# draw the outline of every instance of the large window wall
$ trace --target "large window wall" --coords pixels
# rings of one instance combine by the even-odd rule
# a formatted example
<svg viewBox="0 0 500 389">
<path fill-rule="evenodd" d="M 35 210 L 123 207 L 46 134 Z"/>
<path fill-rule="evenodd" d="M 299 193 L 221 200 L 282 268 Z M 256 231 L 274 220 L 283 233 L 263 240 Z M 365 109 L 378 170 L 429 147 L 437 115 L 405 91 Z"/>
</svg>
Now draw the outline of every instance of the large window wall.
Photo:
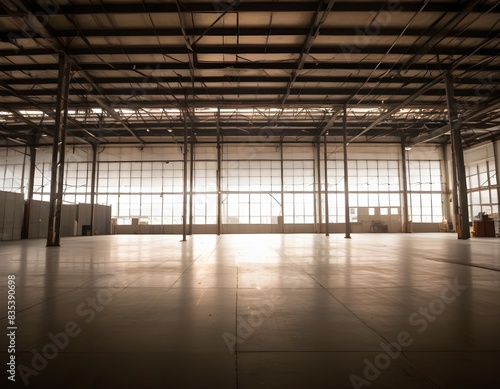
<svg viewBox="0 0 500 389">
<path fill-rule="evenodd" d="M 90 203 L 91 175 L 92 167 L 91 163 L 85 162 L 67 162 L 65 165 L 64 188 L 63 202 L 72 204 L 83 203 Z M 38 175 L 38 180 L 43 188 L 43 190 L 40 194 L 44 200 L 48 201 L 50 197 L 50 163 L 44 163 L 43 167 L 49 170 L 42 175 Z M 35 190 L 37 190 L 36 179 L 35 181 Z"/>
<path fill-rule="evenodd" d="M 179 161 L 149 161 L 127 162 L 100 162 L 98 176 L 98 202 L 112 205 L 113 214 L 117 219 L 119 224 L 129 224 L 132 218 L 138 218 L 140 223 L 153 224 L 181 224 L 183 207 L 183 163 Z"/>
<path fill-rule="evenodd" d="M 23 167 L 22 163 L 17 165 L 0 165 L 0 177 L 2 181 L 1 190 L 10 192 L 23 193 L 24 187 L 22 180 L 22 173 Z"/>
<path fill-rule="evenodd" d="M 194 192 L 193 199 L 193 223 L 199 225 L 213 225 L 217 223 L 217 161 L 205 160 L 200 161 L 196 160 L 194 164 L 194 183 L 193 188 Z"/>
<path fill-rule="evenodd" d="M 490 158 L 484 161 L 469 164 L 466 168 L 467 185 L 469 194 L 470 219 L 473 219 L 480 211 L 488 214 L 498 214 L 499 210 L 499 202 L 497 185 L 498 185 L 494 158 Z"/>
<path fill-rule="evenodd" d="M 348 164 L 350 221 L 357 222 L 358 208 L 380 208 L 381 215 L 396 215 L 400 213 L 401 194 L 399 182 L 398 160 L 350 160 Z M 328 160 L 329 219 L 330 223 L 343 223 L 345 219 L 344 160 Z"/>
<path fill-rule="evenodd" d="M 284 206 L 284 223 L 295 224 L 314 224 L 314 160 L 284 160 L 283 164 Z"/>
<path fill-rule="evenodd" d="M 221 166 L 222 220 L 222 224 L 278 224 L 278 218 L 281 214 L 281 162 L 275 159 L 278 155 L 274 149 L 262 148 L 260 153 L 254 149 L 252 153 L 239 153 L 235 147 L 227 147 Z M 257 159 L 263 156 L 270 159 Z M 239 159 L 244 157 L 248 159 Z"/>
<path fill-rule="evenodd" d="M 28 173 L 26 167 L 26 160 L 29 164 L 29 155 L 26 156 L 24 149 L 4 148 L 0 150 L 0 190 L 3 191 L 19 193 L 24 193 L 27 186 L 27 181 Z"/>
<path fill-rule="evenodd" d="M 358 160 L 358 161 L 348 161 L 349 187 L 349 203 L 351 208 L 368 207 L 370 213 L 370 209 L 379 208 L 380 215 L 399 215 L 401 194 L 400 193 L 399 178 L 398 161 L 392 160 Z M 351 216 L 356 214 L 356 212 L 351 212 Z"/>
<path fill-rule="evenodd" d="M 441 223 L 443 220 L 443 208 L 442 183 L 440 161 L 436 160 L 432 161 L 412 160 L 408 162 L 408 188 L 409 194 L 410 220 L 414 223 Z"/>
<path fill-rule="evenodd" d="M 266 145 L 228 144 L 222 146 L 221 171 L 222 224 L 279 224 L 281 216 L 284 223 L 310 225 L 320 222 L 319 198 L 321 198 L 321 223 L 325 223 L 324 148 L 320 149 L 321 161 L 316 161 L 317 151 L 313 145 Z M 97 172 L 96 203 L 111 205 L 113 217 L 121 224 L 130 224 L 134 217 L 144 224 L 182 225 L 183 199 L 183 155 L 181 146 L 150 147 L 142 151 L 135 148 L 113 148 L 99 149 Z M 401 215 L 402 207 L 401 169 L 397 146 L 381 153 L 380 147 L 355 145 L 349 148 L 348 168 L 350 213 L 351 221 L 356 222 L 359 208 L 376 209 L 376 215 Z M 439 223 L 443 220 L 442 183 L 439 156 L 435 153 L 435 160 L 411 158 L 408 162 L 408 181 L 410 216 L 413 223 Z M 192 211 L 194 225 L 215 225 L 217 221 L 217 150 L 216 145 L 194 145 L 194 166 L 188 165 L 188 173 L 193 172 L 193 191 L 191 196 L 188 179 L 188 212 Z M 67 152 L 64 185 L 64 203 L 90 203 L 92 157 L 90 148 L 78 147 Z M 481 164 L 467 167 L 473 213 L 499 209 L 495 191 L 496 179 L 493 174 L 494 165 L 491 160 Z M 327 148 L 329 223 L 343 223 L 345 219 L 344 173 L 343 158 L 334 152 L 340 148 L 330 143 Z M 0 172 L 3 178 L 0 190 L 24 192 L 28 181 L 29 153 L 23 148 L 1 149 Z M 34 193 L 36 199 L 48 201 L 50 193 L 51 149 L 47 147 L 37 152 Z M 319 177 L 322 193 L 318 193 L 317 181 Z M 479 185 L 487 181 L 487 187 Z"/>
</svg>

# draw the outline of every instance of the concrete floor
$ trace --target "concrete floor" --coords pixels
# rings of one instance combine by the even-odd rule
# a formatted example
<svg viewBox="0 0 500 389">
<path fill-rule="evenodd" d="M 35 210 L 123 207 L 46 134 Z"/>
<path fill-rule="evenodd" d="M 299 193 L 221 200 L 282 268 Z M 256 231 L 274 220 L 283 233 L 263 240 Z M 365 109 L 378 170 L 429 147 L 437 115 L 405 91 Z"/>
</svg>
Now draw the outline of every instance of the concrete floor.
<svg viewBox="0 0 500 389">
<path fill-rule="evenodd" d="M 1 375 L 8 388 L 24 387 L 23 377 L 31 388 L 73 389 L 82 388 L 215 388 L 219 389 L 294 388 L 500 388 L 500 239 L 482 237 L 460 242 L 454 234 L 360 234 L 347 241 L 342 235 L 255 235 L 193 236 L 181 244 L 179 236 L 157 235 L 110 236 L 63 238 L 61 248 L 46 248 L 42 239 L 0 243 L 1 326 L 6 332 L 7 274 L 16 274 L 17 327 L 16 344 L 18 370 L 15 384 L 7 380 L 4 368 Z M 1 336 L 2 366 L 7 360 L 7 339 Z"/>
</svg>

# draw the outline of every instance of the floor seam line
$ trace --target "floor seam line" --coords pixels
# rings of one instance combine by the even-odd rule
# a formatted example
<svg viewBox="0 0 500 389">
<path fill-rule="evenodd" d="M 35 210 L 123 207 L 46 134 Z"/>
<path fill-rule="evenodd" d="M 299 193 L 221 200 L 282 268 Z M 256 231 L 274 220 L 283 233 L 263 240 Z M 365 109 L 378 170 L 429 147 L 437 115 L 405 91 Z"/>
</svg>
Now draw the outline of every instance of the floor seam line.
<svg viewBox="0 0 500 389">
<path fill-rule="evenodd" d="M 335 299 L 338 303 L 352 314 L 365 325 L 376 334 L 381 338 L 389 345 L 394 348 L 389 340 L 387 339 L 381 334 L 373 327 L 363 320 L 345 305 L 326 288 L 320 284 L 327 293 Z M 431 383 L 437 387 L 435 388 L 442 388 L 428 376 L 414 366 L 410 359 L 407 357 L 403 351 L 401 351 L 401 354 L 412 367 L 416 371 L 423 377 L 424 377 Z"/>
</svg>

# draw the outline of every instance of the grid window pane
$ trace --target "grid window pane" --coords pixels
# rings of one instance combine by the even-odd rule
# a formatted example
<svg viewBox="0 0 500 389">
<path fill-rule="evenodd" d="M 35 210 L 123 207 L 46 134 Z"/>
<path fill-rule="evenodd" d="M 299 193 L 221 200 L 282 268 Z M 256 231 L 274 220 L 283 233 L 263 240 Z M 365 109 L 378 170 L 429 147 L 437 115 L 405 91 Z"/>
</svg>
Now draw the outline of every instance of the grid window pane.
<svg viewBox="0 0 500 389">
<path fill-rule="evenodd" d="M 469 164 L 466 168 L 467 179 L 469 198 L 470 213 L 469 217 L 472 219 L 480 212 L 484 212 L 488 214 L 492 214 L 496 212 L 495 209 L 498 209 L 498 193 L 496 188 L 497 182 L 496 176 L 497 177 L 494 159 L 492 158 L 485 161 Z"/>
<path fill-rule="evenodd" d="M 441 178 L 440 161 L 409 161 L 407 166 L 408 172 L 408 189 L 410 194 L 409 198 L 410 202 L 410 218 L 415 223 L 440 223 L 443 219 L 443 207 L 441 197 L 441 189 L 442 185 Z"/>
</svg>

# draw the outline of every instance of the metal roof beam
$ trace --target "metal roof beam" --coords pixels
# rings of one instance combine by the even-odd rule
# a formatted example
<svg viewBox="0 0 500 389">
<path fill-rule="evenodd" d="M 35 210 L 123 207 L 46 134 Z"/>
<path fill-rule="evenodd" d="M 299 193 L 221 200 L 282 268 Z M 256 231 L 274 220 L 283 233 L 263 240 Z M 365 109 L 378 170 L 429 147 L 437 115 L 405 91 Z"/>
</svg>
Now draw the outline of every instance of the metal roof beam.
<svg viewBox="0 0 500 389">
<path fill-rule="evenodd" d="M 27 105 L 27 107 L 35 108 L 43 112 L 48 116 L 55 119 L 56 114 L 53 109 L 47 106 L 40 105 L 39 103 L 33 100 L 29 97 L 23 94 L 7 85 L 2 81 L 0 81 L 0 95 L 9 96 L 14 96 L 24 101 Z M 31 122 L 27 119 L 24 120 L 20 118 L 24 116 L 19 113 L 11 109 L 6 109 L 12 113 L 21 120 Z M 92 133 L 86 132 L 92 138 L 92 140 L 85 138 L 81 139 L 88 143 L 93 144 L 93 140 L 97 139 Z M 74 119 L 68 117 L 68 121 L 78 125 L 81 124 Z M 53 91 L 53 95 L 57 94 L 57 90 Z M 41 128 L 34 123 L 33 123 L 36 127 Z M 85 132 L 87 131 L 83 128 L 81 129 Z M 54 134 L 50 133 L 51 137 Z"/>
<path fill-rule="evenodd" d="M 440 88 L 432 88 L 437 82 L 432 82 L 420 88 L 403 88 L 389 87 L 373 88 L 367 87 L 360 89 L 351 87 L 347 88 L 327 87 L 309 87 L 305 88 L 301 87 L 291 88 L 289 95 L 296 95 L 321 96 L 330 95 L 342 96 L 357 94 L 355 95 L 374 96 L 410 96 L 406 101 L 410 102 L 414 99 L 422 95 L 429 96 L 444 96 L 445 92 Z M 239 95 L 283 95 L 286 90 L 282 87 L 241 87 L 237 89 L 230 87 L 197 87 L 193 88 L 189 87 L 169 88 L 140 88 L 140 96 L 160 96 L 165 95 L 184 96 L 195 95 L 199 98 L 209 95 L 222 95 L 226 96 Z M 87 95 L 104 97 L 107 96 L 133 96 L 137 94 L 137 88 L 115 88 L 103 89 L 96 92 L 90 92 L 84 88 L 72 88 L 70 92 L 71 96 Z M 20 90 L 16 91 L 18 97 L 28 97 L 53 96 L 56 89 L 49 89 Z M 469 97 L 473 97 L 477 96 L 477 92 L 475 88 L 461 89 L 456 90 L 456 96 Z M 0 96 L 11 96 L 10 92 L 0 91 Z M 113 109 L 108 103 L 106 110 Z M 176 100 L 182 101 L 177 96 Z"/>
<path fill-rule="evenodd" d="M 30 120 L 15 110 L 10 108 L 5 107 L 2 105 L 0 105 L 0 110 L 3 110 L 8 112 L 12 114 L 15 118 L 29 126 L 24 129 L 28 130 L 36 129 L 40 132 L 51 136 L 54 134 L 47 130 L 47 128 Z M 9 129 L 11 126 L 10 122 L 9 123 L 4 124 L 9 126 Z"/>
<path fill-rule="evenodd" d="M 95 84 L 93 80 L 86 72 L 82 72 L 83 75 L 91 84 L 101 95 L 101 96 L 97 96 L 94 94 L 86 91 L 85 95 L 90 95 L 97 103 L 102 109 L 103 109 L 127 130 L 141 145 L 142 147 L 146 146 L 144 140 L 139 137 L 134 131 L 131 127 L 119 114 L 112 106 L 108 104 L 102 96 L 106 96 L 106 93 L 99 87 Z"/>
<path fill-rule="evenodd" d="M 500 109 L 500 97 L 497 96 L 484 103 L 482 107 L 459 118 L 462 123 L 473 120 L 486 114 L 493 111 Z M 450 130 L 449 124 L 447 124 L 431 132 L 413 139 L 409 142 L 412 145 L 429 142 L 434 140 L 442 136 L 447 134 Z"/>
<path fill-rule="evenodd" d="M 61 15 L 120 14 L 171 13 L 178 13 L 176 3 L 124 3 L 77 4 L 63 5 L 58 6 L 57 13 Z M 354 2 L 345 0 L 336 2 L 333 12 L 369 12 L 374 10 L 393 11 L 395 3 L 399 6 L 399 12 L 418 12 L 422 6 L 422 1 L 409 1 L 402 3 L 382 1 L 366 1 Z M 289 2 L 267 2 L 263 1 L 251 2 L 242 1 L 238 6 L 238 12 L 281 12 L 285 13 L 304 12 L 315 12 L 318 7 L 316 2 L 307 1 Z M 426 6 L 423 12 L 461 12 L 466 6 L 466 1 L 451 3 L 447 1 L 435 1 Z M 181 12 L 186 13 L 200 12 L 209 13 L 221 13 L 217 3 L 207 2 L 182 3 Z M 478 4 L 470 12 L 486 12 L 490 7 L 486 4 Z M 44 10 L 38 5 L 33 9 L 34 13 Z M 0 16 L 9 16 L 5 10 L 0 9 Z M 321 2 L 320 10 L 326 9 L 326 3 Z M 494 12 L 500 12 L 497 8 Z"/>
<path fill-rule="evenodd" d="M 85 63 L 79 64 L 80 70 L 153 70 L 189 70 L 189 64 L 186 62 L 138 62 L 134 63 L 128 62 L 111 62 L 109 63 Z M 402 69 L 402 64 L 396 64 L 388 62 L 373 62 L 363 61 L 358 63 L 354 62 L 328 62 L 306 62 L 303 69 L 330 70 L 353 70 L 357 71 L 366 70 L 390 70 L 396 72 Z M 216 62 L 198 62 L 197 69 L 213 70 L 218 69 L 268 69 L 291 70 L 296 69 L 296 64 L 292 63 L 268 61 L 263 61 L 259 62 L 226 62 L 222 63 Z M 27 71 L 57 71 L 58 67 L 57 63 L 50 64 L 0 64 L 0 72 Z M 500 63 L 496 63 L 486 66 L 482 66 L 475 61 L 463 63 L 452 69 L 467 71 L 500 72 Z M 421 71 L 441 71 L 446 70 L 449 66 L 435 62 L 413 64 L 409 70 Z"/>
<path fill-rule="evenodd" d="M 289 77 L 283 76 L 267 76 L 264 78 L 260 76 L 197 76 L 194 80 L 195 83 L 232 83 L 236 82 L 245 83 L 253 83 L 265 81 L 267 83 L 285 83 L 289 81 Z M 313 76 L 303 75 L 297 77 L 296 83 L 319 83 L 323 84 L 330 83 L 346 83 L 350 84 L 363 83 L 366 81 L 366 77 L 354 76 Z M 426 84 L 435 79 L 431 77 L 413 77 L 397 76 L 392 78 L 380 77 L 371 77 L 369 84 Z M 143 77 L 93 77 L 93 82 L 98 85 L 103 83 L 110 84 L 146 84 L 150 83 L 150 79 Z M 57 77 L 19 78 L 4 79 L 3 82 L 7 85 L 35 85 L 57 84 Z M 185 76 L 155 76 L 154 81 L 158 83 L 191 83 L 191 77 Z M 464 77 L 455 79 L 456 83 L 462 86 L 467 85 L 477 86 L 478 85 L 484 85 L 484 80 L 480 78 Z M 88 83 L 87 79 L 83 77 L 74 77 L 73 82 L 80 84 L 84 84 Z"/>
<path fill-rule="evenodd" d="M 321 136 L 323 136 L 328 130 L 332 128 L 337 118 L 342 111 L 341 109 L 338 109 L 332 116 L 329 120 L 325 125 L 319 134 L 317 139 L 319 140 Z"/>
<path fill-rule="evenodd" d="M 356 135 L 349 140 L 349 143 L 353 141 L 358 137 L 363 135 L 376 126 L 389 118 L 398 111 L 422 95 L 428 93 L 431 89 L 433 87 L 443 81 L 442 75 L 431 82 L 412 94 L 402 102 L 394 106 L 381 115 L 369 125 L 360 133 Z"/>
<path fill-rule="evenodd" d="M 414 63 L 421 59 L 424 55 L 431 54 L 431 51 L 444 39 L 449 36 L 449 32 L 455 29 L 460 22 L 468 16 L 476 6 L 482 2 L 482 0 L 476 0 L 472 1 L 463 1 L 465 6 L 460 12 L 452 16 L 452 17 L 441 29 L 437 34 L 428 38 L 422 46 L 415 48 L 417 49 L 415 53 L 408 53 L 413 54 L 404 65 L 403 68 L 407 69 Z M 458 54 L 462 56 L 467 54 Z"/>
<path fill-rule="evenodd" d="M 113 54 L 128 55 L 157 54 L 170 55 L 178 54 L 191 55 L 195 53 L 199 55 L 208 54 L 300 54 L 294 70 L 298 71 L 302 70 L 306 62 L 308 54 L 334 54 L 345 55 L 345 46 L 341 44 L 333 45 L 320 45 L 312 46 L 312 38 L 305 47 L 293 45 L 205 45 L 196 46 L 196 51 L 191 51 L 191 46 L 187 41 L 185 46 L 178 45 L 152 46 L 137 45 L 133 46 L 98 46 L 69 48 L 64 50 L 70 56 L 83 55 L 109 55 Z M 425 55 L 468 55 L 472 53 L 476 56 L 494 57 L 498 55 L 498 49 L 484 48 L 478 50 L 476 46 L 470 47 L 434 46 L 427 49 Z M 356 55 L 373 54 L 385 54 L 390 50 L 391 54 L 406 55 L 418 55 L 419 49 L 413 46 L 396 46 L 392 47 L 388 45 L 367 45 L 356 49 Z M 25 49 L 0 49 L 0 56 L 7 57 L 26 56 L 49 55 L 53 54 L 54 49 L 33 48 Z"/>
<path fill-rule="evenodd" d="M 63 45 L 61 41 L 57 38 L 54 38 L 48 28 L 43 24 L 40 21 L 28 8 L 27 2 L 20 3 L 8 3 L 9 6 L 8 11 L 9 15 L 14 17 L 16 25 L 21 26 L 17 19 L 23 20 L 25 24 L 40 36 L 43 37 L 50 47 L 55 53 L 62 51 Z M 53 109 L 41 107 L 34 101 L 24 96 L 17 91 L 10 88 L 5 88 L 5 84 L 1 87 L 12 95 L 12 94 L 46 113 L 50 117 L 55 118 L 56 114 Z M 82 138 L 86 143 L 94 144 L 97 139 L 94 135 L 87 131 L 83 130 L 86 134 L 90 136 L 90 139 Z M 68 118 L 68 121 L 78 124 L 78 122 L 74 119 Z M 59 71 L 59 65 L 57 64 L 57 68 Z M 54 94 L 57 95 L 57 90 Z"/>
<path fill-rule="evenodd" d="M 203 34 L 207 36 L 286 36 L 307 35 L 310 29 L 306 28 L 293 26 L 286 27 L 273 26 L 272 29 L 265 27 L 215 27 L 209 30 L 202 28 L 185 28 L 184 32 L 186 36 L 199 36 Z M 119 28 L 87 29 L 83 28 L 79 32 L 88 38 L 93 37 L 149 37 L 153 36 L 172 37 L 178 37 L 183 36 L 182 28 L 133 28 L 129 29 Z M 321 27 L 321 36 L 359 36 L 359 30 L 367 27 L 364 25 L 349 27 Z M 408 27 L 403 34 L 407 37 L 412 37 L 433 36 L 439 32 L 439 29 L 431 28 Z M 449 32 L 450 37 L 460 34 L 461 37 L 474 38 L 483 38 L 488 31 L 472 28 L 465 31 L 453 30 Z M 399 36 L 402 29 L 389 26 L 380 26 L 380 31 L 376 36 Z M 13 35 L 21 37 L 26 33 L 22 30 L 0 31 L 0 41 L 8 42 Z M 80 33 L 74 29 L 61 29 L 54 32 L 54 36 L 59 38 L 68 37 L 77 37 Z M 500 30 L 493 30 L 493 34 L 500 33 Z"/>
<path fill-rule="evenodd" d="M 260 107 L 281 108 L 281 104 L 278 99 L 268 98 L 254 98 L 242 99 L 237 97 L 230 99 L 213 98 L 209 100 L 198 100 L 189 103 L 191 108 L 221 107 L 234 109 L 237 108 L 247 108 Z M 292 108 L 330 108 L 333 106 L 342 106 L 345 102 L 345 97 L 341 96 L 337 97 L 335 96 L 330 99 L 320 98 L 303 100 L 299 99 L 295 99 L 287 101 L 287 107 Z M 409 104 L 406 108 L 441 109 L 446 108 L 445 101 L 418 101 Z M 361 108 L 371 108 L 382 105 L 383 101 L 379 98 L 374 98 L 370 100 L 364 99 L 351 99 L 351 105 Z M 165 106 L 165 99 L 157 100 L 150 99 L 141 101 L 140 108 L 160 108 Z M 19 110 L 22 109 L 27 109 L 33 106 L 24 103 L 14 102 L 5 102 L 0 105 L 6 108 Z M 137 102 L 123 101 L 116 101 L 112 103 L 115 108 L 137 109 Z M 72 108 L 96 108 L 98 105 L 93 105 L 91 101 L 82 101 L 72 103 Z M 184 108 L 184 103 L 171 100 L 166 102 L 173 108 Z M 38 106 L 51 108 L 51 103 L 41 102 Z M 397 104 L 399 100 L 395 100 L 393 104 Z"/>
<path fill-rule="evenodd" d="M 282 105 L 284 105 L 290 94 L 292 88 L 300 72 L 303 68 L 309 54 L 309 52 L 313 50 L 312 46 L 314 41 L 319 34 L 321 26 L 324 23 L 330 12 L 335 0 L 329 0 L 324 11 L 321 10 L 323 4 L 320 0 L 318 4 L 318 8 L 314 14 L 310 27 L 303 45 L 300 49 L 300 53 L 296 69 L 293 69 L 291 74 L 290 81 L 288 82 L 286 91 L 282 98 Z"/>
<path fill-rule="evenodd" d="M 40 11 L 36 9 L 38 5 L 27 0 L 21 3 L 16 3 L 14 6 L 20 14 L 25 23 L 35 32 L 44 38 L 54 52 L 63 52 L 67 54 L 69 50 L 59 38 L 55 37 L 51 29 L 50 25 L 41 23 L 35 15 Z M 107 110 L 109 114 L 116 118 L 119 116 L 113 108 L 106 104 L 102 99 L 94 97 L 100 106 Z M 84 77 L 96 87 L 93 83 L 89 75 L 83 70 L 82 73 Z M 120 122 L 125 128 L 133 133 L 133 132 L 121 119 Z M 69 59 L 79 68 L 79 63 L 72 58 Z M 136 137 L 143 147 L 145 142 L 136 136 Z M 68 119 L 74 122 L 79 123 L 73 119 Z M 13 12 L 12 7 L 8 12 Z M 90 135 L 95 138 L 95 135 L 89 134 Z M 18 92 L 21 97 L 23 95 Z"/>
</svg>

